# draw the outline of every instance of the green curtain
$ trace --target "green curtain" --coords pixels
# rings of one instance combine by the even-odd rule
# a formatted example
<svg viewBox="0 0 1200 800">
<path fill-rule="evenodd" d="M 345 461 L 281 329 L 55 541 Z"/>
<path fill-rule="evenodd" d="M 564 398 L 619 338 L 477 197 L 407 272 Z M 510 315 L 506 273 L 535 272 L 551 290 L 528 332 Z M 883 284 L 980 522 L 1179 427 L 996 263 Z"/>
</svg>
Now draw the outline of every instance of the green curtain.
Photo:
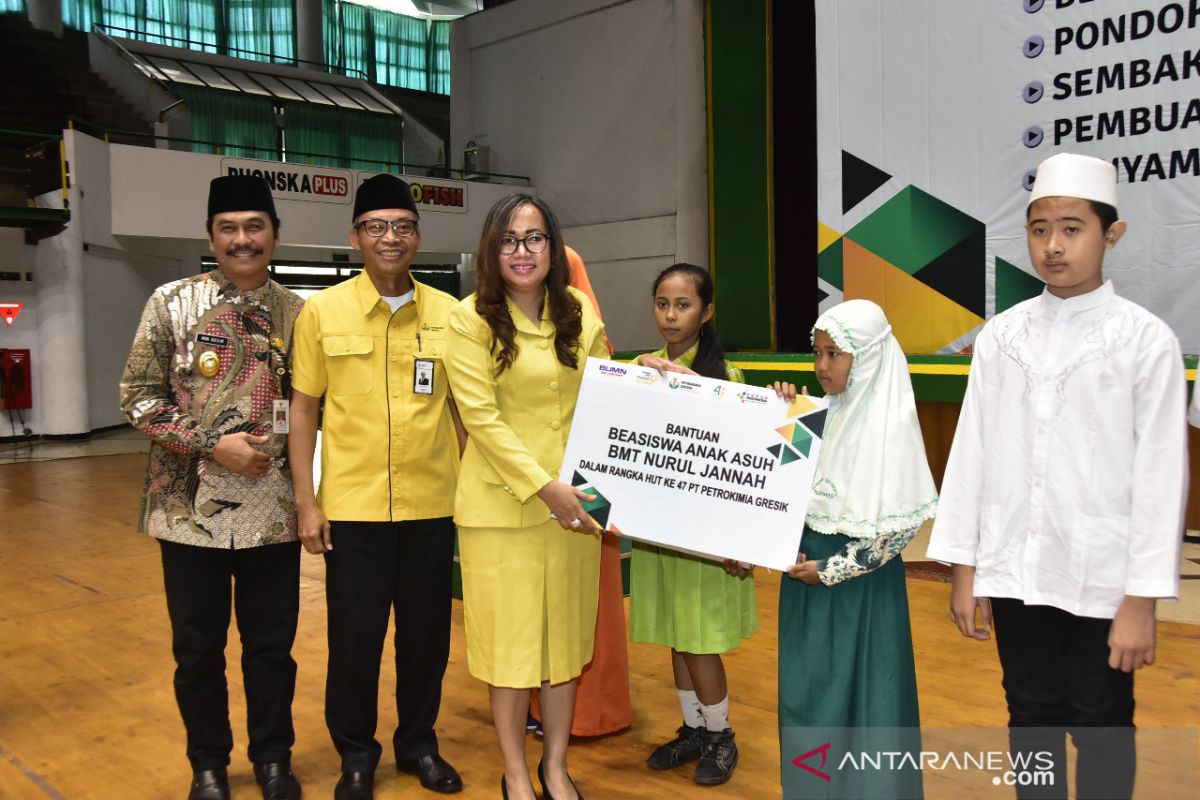
<svg viewBox="0 0 1200 800">
<path fill-rule="evenodd" d="M 344 112 L 349 117 L 348 124 L 350 128 L 350 146 L 348 151 L 358 158 L 351 161 L 351 166 L 356 169 L 386 171 L 399 171 L 404 160 L 403 151 L 403 130 L 401 118 L 396 116 L 361 112 Z M 370 161 L 356 159 L 371 159 Z"/>
<path fill-rule="evenodd" d="M 369 9 L 357 4 L 342 2 L 340 8 L 341 33 L 340 38 L 341 60 L 337 65 L 348 71 L 359 70 L 361 74 L 350 72 L 354 76 L 360 77 L 365 74 L 367 80 L 374 81 L 374 60 L 369 56 L 373 51 L 373 38 L 370 23 Z"/>
<path fill-rule="evenodd" d="M 427 54 L 427 91 L 450 95 L 450 20 L 441 20 L 432 22 L 430 32 Z"/>
<path fill-rule="evenodd" d="M 26 13 L 26 5 L 25 0 L 0 0 L 0 13 Z"/>
<path fill-rule="evenodd" d="M 146 0 L 103 0 L 102 19 L 96 20 L 115 29 L 113 33 L 117 36 L 136 38 L 143 38 Z"/>
<path fill-rule="evenodd" d="M 113 27 L 117 35 L 207 52 L 223 52 L 236 57 L 272 62 L 295 63 L 297 50 L 296 37 L 295 0 L 62 0 L 65 26 L 89 32 L 94 22 Z M 412 89 L 449 94 L 449 21 L 432 22 L 337 0 L 322 0 L 325 58 L 335 72 L 365 77 L 369 81 Z M 0 0 L 0 10 L 24 10 L 26 0 Z"/>
<path fill-rule="evenodd" d="M 294 63 L 296 56 L 295 13 L 294 0 L 223 0 L 227 5 L 227 34 L 226 45 L 230 56 L 260 61 Z"/>
<path fill-rule="evenodd" d="M 337 68 L 342 64 L 341 49 L 341 26 L 339 14 L 339 5 L 336 0 L 322 0 L 322 17 L 324 58 L 330 72 L 337 73 L 341 71 Z"/>
<path fill-rule="evenodd" d="M 403 160 L 401 119 L 397 116 L 336 109 L 304 103 L 284 103 L 286 161 L 377 171 L 397 171 Z M 310 156 L 306 153 L 329 154 L 321 156 Z"/>
<path fill-rule="evenodd" d="M 93 23 L 99 23 L 114 28 L 114 35 L 145 40 L 177 47 L 213 50 L 187 42 L 192 41 L 210 44 L 216 44 L 218 4 L 221 0 L 63 0 L 64 25 L 89 32 Z"/>
<path fill-rule="evenodd" d="M 430 23 L 425 20 L 338 0 L 323 0 L 323 20 L 325 35 L 325 56 L 333 71 L 358 76 L 353 70 L 360 70 L 368 81 L 417 90 L 449 93 L 449 21 L 439 21 Z"/>
<path fill-rule="evenodd" d="M 94 22 L 115 28 L 114 34 L 183 48 L 212 52 L 227 52 L 235 57 L 274 62 L 294 63 L 296 51 L 294 0 L 62 0 L 65 26 L 89 32 Z"/>
<path fill-rule="evenodd" d="M 218 44 L 218 12 L 215 0 L 142 0 L 141 21 L 129 27 L 138 27 L 143 33 L 141 39 L 167 45 L 216 53 Z"/>
<path fill-rule="evenodd" d="M 171 88 L 186 101 L 191 115 L 192 139 L 217 143 L 217 145 L 192 144 L 193 152 L 214 153 L 219 145 L 224 155 L 261 159 L 278 159 L 279 155 L 274 106 L 272 99 L 226 91 L 180 85 L 176 84 Z"/>
<path fill-rule="evenodd" d="M 285 145 L 284 160 L 289 162 L 341 167 L 349 165 L 340 156 L 345 150 L 346 138 L 339 119 L 341 114 L 322 108 L 310 107 L 306 103 L 286 102 L 282 105 L 284 109 L 284 135 Z M 314 153 L 330 155 L 328 157 L 308 155 Z"/>
<path fill-rule="evenodd" d="M 372 8 L 370 16 L 374 35 L 376 82 L 389 85 L 419 90 L 426 90 L 426 55 L 428 43 L 428 24 L 423 20 Z"/>
<path fill-rule="evenodd" d="M 79 30 L 90 31 L 94 22 L 104 23 L 104 13 L 102 0 L 63 0 L 63 21 L 65 26 Z"/>
</svg>

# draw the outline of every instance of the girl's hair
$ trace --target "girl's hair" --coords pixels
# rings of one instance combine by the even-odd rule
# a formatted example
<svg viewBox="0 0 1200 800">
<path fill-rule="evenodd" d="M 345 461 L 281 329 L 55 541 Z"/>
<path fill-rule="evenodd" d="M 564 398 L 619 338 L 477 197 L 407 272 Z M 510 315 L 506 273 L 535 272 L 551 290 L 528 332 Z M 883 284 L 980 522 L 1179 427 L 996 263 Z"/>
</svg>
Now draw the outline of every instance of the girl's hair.
<svg viewBox="0 0 1200 800">
<path fill-rule="evenodd" d="M 691 367 L 694 371 L 703 376 L 723 380 L 727 380 L 727 375 L 724 350 L 711 318 L 700 326 L 697 352 Z M 713 303 L 714 295 L 714 285 L 710 274 L 700 267 L 687 263 L 676 263 L 662 271 L 653 282 L 652 296 L 656 296 L 660 284 L 670 276 L 679 275 L 688 278 L 692 281 L 701 304 L 701 312 Z"/>
<path fill-rule="evenodd" d="M 493 333 L 491 352 L 496 354 L 498 344 L 496 376 L 511 366 L 520 349 L 515 342 L 515 326 L 506 302 L 506 288 L 500 272 L 499 255 L 500 239 L 507 231 L 512 217 L 522 206 L 531 205 L 539 210 L 545 222 L 550 251 L 550 269 L 545 282 L 548 293 L 547 306 L 542 313 L 553 322 L 556 333 L 554 343 L 557 358 L 564 366 L 577 369 L 579 361 L 577 350 L 582 329 L 582 305 L 568 292 L 569 268 L 559 222 L 551 209 L 540 199 L 530 195 L 517 193 L 503 198 L 491 209 L 485 221 L 476 258 L 477 278 L 475 309 L 487 322 Z"/>
</svg>

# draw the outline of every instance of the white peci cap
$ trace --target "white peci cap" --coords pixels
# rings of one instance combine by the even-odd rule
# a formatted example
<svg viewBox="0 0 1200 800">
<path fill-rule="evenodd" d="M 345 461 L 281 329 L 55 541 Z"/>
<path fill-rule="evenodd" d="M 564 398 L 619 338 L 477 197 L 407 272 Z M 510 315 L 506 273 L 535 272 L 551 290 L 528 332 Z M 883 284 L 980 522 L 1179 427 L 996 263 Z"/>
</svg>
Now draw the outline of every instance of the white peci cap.
<svg viewBox="0 0 1200 800">
<path fill-rule="evenodd" d="M 1117 172 L 1112 163 L 1093 157 L 1069 153 L 1060 153 L 1044 160 L 1038 167 L 1028 203 L 1032 203 L 1044 197 L 1072 197 L 1104 203 L 1117 209 Z"/>
</svg>

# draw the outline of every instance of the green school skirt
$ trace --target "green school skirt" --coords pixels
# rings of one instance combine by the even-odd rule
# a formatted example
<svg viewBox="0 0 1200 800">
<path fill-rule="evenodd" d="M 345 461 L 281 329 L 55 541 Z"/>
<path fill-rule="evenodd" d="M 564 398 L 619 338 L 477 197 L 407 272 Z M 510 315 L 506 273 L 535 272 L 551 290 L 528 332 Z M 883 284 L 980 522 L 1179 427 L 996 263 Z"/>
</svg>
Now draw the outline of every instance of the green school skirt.
<svg viewBox="0 0 1200 800">
<path fill-rule="evenodd" d="M 897 556 L 879 569 L 833 586 L 813 586 L 782 576 L 779 609 L 779 710 L 784 798 L 922 798 L 921 771 L 903 766 L 898 769 L 837 769 L 847 751 L 905 750 L 919 755 L 920 743 L 917 689 L 903 562 Z M 839 552 L 849 540 L 847 536 L 822 534 L 805 527 L 800 549 L 810 559 L 824 559 Z M 828 781 L 792 763 L 794 759 L 827 742 L 831 742 L 823 772 L 829 776 Z M 802 760 L 811 767 L 821 767 L 820 754 Z"/>
<path fill-rule="evenodd" d="M 630 578 L 630 636 L 633 641 L 655 643 L 693 654 L 718 654 L 731 650 L 757 631 L 759 627 L 753 575 L 737 578 L 727 573 L 720 563 L 665 548 L 634 542 L 631 555 Z"/>
</svg>

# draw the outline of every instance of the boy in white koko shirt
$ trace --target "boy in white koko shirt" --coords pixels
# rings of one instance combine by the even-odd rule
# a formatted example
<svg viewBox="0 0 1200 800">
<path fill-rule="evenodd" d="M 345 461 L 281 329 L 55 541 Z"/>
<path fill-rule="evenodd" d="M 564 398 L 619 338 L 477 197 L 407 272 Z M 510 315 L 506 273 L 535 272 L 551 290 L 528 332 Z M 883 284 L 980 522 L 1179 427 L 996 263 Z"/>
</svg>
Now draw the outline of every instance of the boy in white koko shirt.
<svg viewBox="0 0 1200 800">
<path fill-rule="evenodd" d="M 1018 797 L 1066 797 L 1065 731 L 1069 731 L 1078 750 L 1077 797 L 1130 797 L 1135 777 L 1133 671 L 1154 661 L 1155 600 L 1177 597 L 1187 471 L 1184 370 L 1178 340 L 1163 321 L 1117 294 L 1102 275 L 1103 256 L 1124 234 L 1127 223 L 1117 218 L 1116 170 L 1109 162 L 1063 153 L 1040 164 L 1027 209 L 1027 237 L 1030 259 L 1047 286 L 1042 294 L 993 317 L 977 338 L 964 402 L 945 476 L 927 557 L 952 564 L 951 617 L 965 636 L 988 640 L 994 620 L 1008 708 L 1012 751 L 1049 754 L 1054 763 L 1055 786 L 1018 788 Z"/>
</svg>

